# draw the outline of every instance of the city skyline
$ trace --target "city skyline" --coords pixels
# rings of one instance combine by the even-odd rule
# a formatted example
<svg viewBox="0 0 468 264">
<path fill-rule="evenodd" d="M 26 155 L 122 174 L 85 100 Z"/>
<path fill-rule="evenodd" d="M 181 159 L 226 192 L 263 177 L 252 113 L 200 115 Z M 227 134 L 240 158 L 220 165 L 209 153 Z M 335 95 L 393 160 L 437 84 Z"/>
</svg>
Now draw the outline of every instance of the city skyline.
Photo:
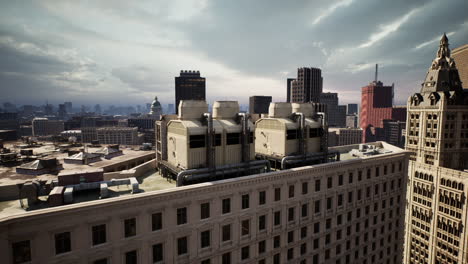
<svg viewBox="0 0 468 264">
<path fill-rule="evenodd" d="M 465 1 L 414 1 L 409 4 L 404 2 L 347 1 L 326 1 L 307 4 L 253 3 L 237 3 L 233 6 L 208 1 L 140 4 L 128 6 L 125 2 L 87 4 L 68 2 L 2 3 L 0 34 L 0 55 L 4 59 L 0 66 L 0 80 L 3 99 L 19 105 L 48 100 L 53 105 L 72 100 L 74 104 L 133 105 L 148 102 L 156 95 L 164 105 L 173 102 L 173 78 L 183 69 L 191 68 L 201 71 L 207 80 L 207 100 L 239 100 L 241 104 L 247 104 L 248 97 L 257 94 L 272 95 L 274 101 L 285 101 L 286 78 L 294 77 L 298 67 L 318 67 L 322 69 L 324 92 L 339 92 L 343 104 L 359 102 L 361 88 L 373 80 L 375 62 L 381 67 L 380 80 L 385 83 L 395 83 L 395 104 L 405 104 L 406 100 L 420 86 L 434 47 L 444 31 L 450 37 L 452 49 L 462 45 L 468 34 L 468 22 L 463 13 L 468 7 Z"/>
</svg>

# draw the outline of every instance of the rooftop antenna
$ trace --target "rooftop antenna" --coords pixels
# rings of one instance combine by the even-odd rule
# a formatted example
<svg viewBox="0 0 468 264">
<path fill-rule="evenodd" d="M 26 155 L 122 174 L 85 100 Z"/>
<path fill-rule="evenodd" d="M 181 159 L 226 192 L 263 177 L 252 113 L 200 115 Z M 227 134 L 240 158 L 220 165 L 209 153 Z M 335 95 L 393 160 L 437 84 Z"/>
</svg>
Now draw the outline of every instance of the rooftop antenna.
<svg viewBox="0 0 468 264">
<path fill-rule="evenodd" d="M 376 64 L 375 69 L 375 83 L 377 83 L 378 79 L 378 64 Z"/>
</svg>

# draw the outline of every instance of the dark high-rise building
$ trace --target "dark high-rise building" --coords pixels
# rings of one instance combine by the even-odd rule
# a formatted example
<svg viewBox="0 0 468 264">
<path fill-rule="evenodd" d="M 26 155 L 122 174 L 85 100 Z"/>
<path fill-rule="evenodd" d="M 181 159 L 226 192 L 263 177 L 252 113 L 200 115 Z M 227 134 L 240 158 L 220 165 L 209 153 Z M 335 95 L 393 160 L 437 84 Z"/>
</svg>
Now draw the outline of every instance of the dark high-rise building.
<svg viewBox="0 0 468 264">
<path fill-rule="evenodd" d="M 303 67 L 298 69 L 297 78 L 291 82 L 291 102 L 295 102 L 302 103 L 309 102 L 320 103 L 320 94 L 322 94 L 323 86 L 323 79 L 321 75 L 321 69 L 317 68 L 311 68 Z"/>
<path fill-rule="evenodd" d="M 67 113 L 65 104 L 59 104 L 58 111 L 58 118 L 62 120 L 65 120 L 67 115 Z"/>
<path fill-rule="evenodd" d="M 72 102 L 64 102 L 64 103 L 66 110 L 67 113 L 71 113 L 72 111 Z"/>
<path fill-rule="evenodd" d="M 257 114 L 268 113 L 269 106 L 272 101 L 272 96 L 251 96 L 249 99 L 249 113 L 253 114 Z"/>
<path fill-rule="evenodd" d="M 178 108 L 180 100 L 206 100 L 206 80 L 204 77 L 200 77 L 200 71 L 181 71 L 179 77 L 175 77 L 175 105 L 176 115 L 178 112 Z"/>
<path fill-rule="evenodd" d="M 401 148 L 404 147 L 404 141 L 405 135 L 404 137 L 403 132 L 406 126 L 406 122 L 385 119 L 383 122 L 384 141 L 395 146 L 397 146 Z"/>
<path fill-rule="evenodd" d="M 291 102 L 291 95 L 292 83 L 295 79 L 293 78 L 287 78 L 287 102 Z"/>
<path fill-rule="evenodd" d="M 327 113 L 326 111 L 329 128 L 330 127 L 345 127 L 346 125 L 346 106 L 344 105 L 338 105 L 338 94 L 336 93 L 322 93 L 320 96 L 320 103 L 326 105 L 327 105 Z"/>
<path fill-rule="evenodd" d="M 347 107 L 347 114 L 349 115 L 353 115 L 358 114 L 358 104 L 348 104 Z"/>
</svg>

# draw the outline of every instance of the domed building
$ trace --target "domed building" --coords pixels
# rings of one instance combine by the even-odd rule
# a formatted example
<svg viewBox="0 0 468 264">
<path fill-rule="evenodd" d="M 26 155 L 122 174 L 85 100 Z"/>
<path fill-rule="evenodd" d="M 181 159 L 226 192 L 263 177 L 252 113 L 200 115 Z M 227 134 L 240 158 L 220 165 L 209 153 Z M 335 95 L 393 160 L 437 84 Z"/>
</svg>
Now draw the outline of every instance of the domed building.
<svg viewBox="0 0 468 264">
<path fill-rule="evenodd" d="M 153 116 L 158 117 L 162 114 L 162 107 L 156 95 L 151 105 L 151 112 L 150 110 L 149 115 Z"/>
</svg>

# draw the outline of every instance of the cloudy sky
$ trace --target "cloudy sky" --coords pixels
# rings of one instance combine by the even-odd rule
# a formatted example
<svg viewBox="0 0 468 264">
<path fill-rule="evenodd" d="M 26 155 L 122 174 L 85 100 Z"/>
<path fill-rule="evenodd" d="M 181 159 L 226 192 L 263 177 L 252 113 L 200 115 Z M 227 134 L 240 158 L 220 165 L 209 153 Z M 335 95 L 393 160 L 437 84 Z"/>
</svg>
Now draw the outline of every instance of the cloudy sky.
<svg viewBox="0 0 468 264">
<path fill-rule="evenodd" d="M 129 105 L 149 103 L 156 94 L 163 103 L 172 103 L 174 99 L 174 78 L 181 69 L 198 70 L 207 78 L 207 100 L 237 100 L 246 104 L 250 95 L 272 95 L 274 101 L 285 101 L 286 78 L 295 77 L 298 66 L 322 67 L 325 91 L 339 92 L 340 103 L 360 102 L 360 88 L 374 79 L 374 64 L 379 63 L 379 79 L 385 83 L 395 83 L 395 103 L 404 103 L 408 95 L 418 90 L 426 71 L 435 55 L 441 35 L 446 31 L 452 48 L 468 43 L 468 0 L 337 0 L 286 1 L 282 0 L 254 0 L 218 1 L 213 0 L 99 1 L 20 1 L 0 0 L 0 80 L 1 102 L 9 101 L 17 104 L 72 101 L 76 104 L 102 104 Z"/>
</svg>

